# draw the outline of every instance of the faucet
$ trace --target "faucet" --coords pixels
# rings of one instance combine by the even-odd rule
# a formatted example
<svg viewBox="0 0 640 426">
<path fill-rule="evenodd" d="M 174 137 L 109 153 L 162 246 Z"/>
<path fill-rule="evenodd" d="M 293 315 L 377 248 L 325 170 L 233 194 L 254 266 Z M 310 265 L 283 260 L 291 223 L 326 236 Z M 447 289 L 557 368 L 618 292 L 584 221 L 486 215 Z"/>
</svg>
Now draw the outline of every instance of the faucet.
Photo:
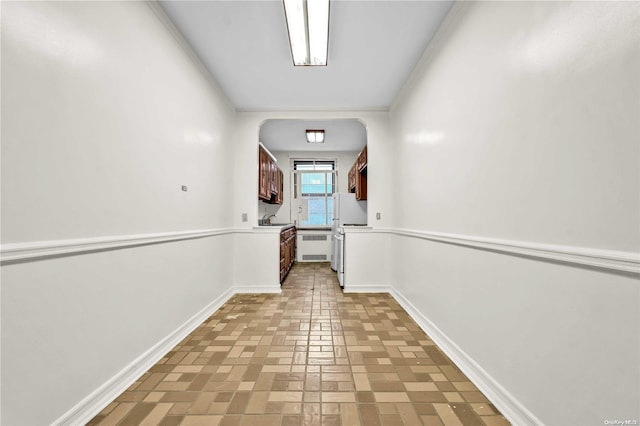
<svg viewBox="0 0 640 426">
<path fill-rule="evenodd" d="M 265 224 L 270 225 L 271 223 L 271 218 L 277 216 L 274 214 L 268 214 L 268 213 L 264 215 L 262 219 L 262 223 Z"/>
</svg>

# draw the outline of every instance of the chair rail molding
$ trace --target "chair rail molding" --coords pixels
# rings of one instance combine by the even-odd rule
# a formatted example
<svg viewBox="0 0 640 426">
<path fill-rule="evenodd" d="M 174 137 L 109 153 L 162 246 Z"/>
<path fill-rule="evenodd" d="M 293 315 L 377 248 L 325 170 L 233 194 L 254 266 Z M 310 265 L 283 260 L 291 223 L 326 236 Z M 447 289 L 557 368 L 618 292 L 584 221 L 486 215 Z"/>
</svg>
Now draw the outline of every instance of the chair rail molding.
<svg viewBox="0 0 640 426">
<path fill-rule="evenodd" d="M 463 246 L 478 249 L 528 257 L 541 260 L 549 260 L 564 263 L 591 267 L 635 274 L 640 274 L 640 253 L 623 251 L 608 250 L 570 246 L 537 243 L 525 241 L 507 240 L 482 237 L 398 228 L 385 228 L 373 231 L 390 233 L 395 235 Z"/>
<path fill-rule="evenodd" d="M 231 228 L 193 230 L 170 232 L 96 237 L 76 239 L 70 239 L 2 244 L 0 251 L 0 264 L 31 260 L 35 260 L 55 256 L 79 254 L 102 250 L 115 249 L 161 243 L 231 234 L 235 231 Z"/>
</svg>

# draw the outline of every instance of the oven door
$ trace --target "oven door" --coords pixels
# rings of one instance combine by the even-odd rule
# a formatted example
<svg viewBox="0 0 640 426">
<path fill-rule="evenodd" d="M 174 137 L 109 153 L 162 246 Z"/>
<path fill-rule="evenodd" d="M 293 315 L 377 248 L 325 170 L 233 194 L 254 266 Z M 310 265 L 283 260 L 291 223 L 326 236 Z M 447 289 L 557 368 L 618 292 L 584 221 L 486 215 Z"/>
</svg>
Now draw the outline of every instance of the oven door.
<svg viewBox="0 0 640 426">
<path fill-rule="evenodd" d="M 335 257 L 336 269 L 337 274 L 339 283 L 342 288 L 344 288 L 344 234 L 339 233 L 335 235 L 336 241 L 335 247 L 336 247 Z"/>
<path fill-rule="evenodd" d="M 337 230 L 332 233 L 331 248 L 331 268 L 332 270 L 337 272 L 338 270 L 337 262 L 338 246 L 341 242 L 338 238 L 338 235 Z"/>
</svg>

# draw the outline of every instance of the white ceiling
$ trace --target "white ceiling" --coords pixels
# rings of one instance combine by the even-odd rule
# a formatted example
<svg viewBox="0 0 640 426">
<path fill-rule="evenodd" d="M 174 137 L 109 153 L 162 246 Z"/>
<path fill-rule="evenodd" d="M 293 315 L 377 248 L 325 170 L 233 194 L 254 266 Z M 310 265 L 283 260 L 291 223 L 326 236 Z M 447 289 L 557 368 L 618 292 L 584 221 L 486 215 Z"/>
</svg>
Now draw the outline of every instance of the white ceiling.
<svg viewBox="0 0 640 426">
<path fill-rule="evenodd" d="M 314 120 L 275 119 L 266 121 L 261 127 L 259 135 L 260 141 L 272 152 L 282 151 L 360 151 L 366 143 L 367 138 L 365 126 L 356 119 L 332 120 Z M 325 144 L 310 144 L 306 142 L 306 129 L 325 129 Z"/>
<path fill-rule="evenodd" d="M 421 56 L 453 2 L 418 0 L 409 1 L 387 0 L 332 0 L 330 6 L 330 33 L 328 67 L 294 67 L 292 63 L 282 0 L 243 1 L 174 1 L 160 0 L 161 6 L 210 71 L 238 110 L 343 109 L 387 109 Z"/>
</svg>

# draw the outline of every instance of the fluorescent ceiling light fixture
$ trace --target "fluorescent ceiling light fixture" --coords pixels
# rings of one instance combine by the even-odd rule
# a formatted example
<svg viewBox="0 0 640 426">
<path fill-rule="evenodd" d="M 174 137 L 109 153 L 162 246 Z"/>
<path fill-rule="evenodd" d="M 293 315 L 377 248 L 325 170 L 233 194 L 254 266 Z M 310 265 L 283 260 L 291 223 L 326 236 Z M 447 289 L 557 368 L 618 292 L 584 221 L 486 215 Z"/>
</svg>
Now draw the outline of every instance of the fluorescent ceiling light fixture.
<svg viewBox="0 0 640 426">
<path fill-rule="evenodd" d="M 327 66 L 329 18 L 329 0 L 283 0 L 291 50 L 295 66 Z"/>
<path fill-rule="evenodd" d="M 306 131 L 306 135 L 307 143 L 324 143 L 324 135 L 325 131 L 321 130 L 307 129 Z"/>
</svg>

